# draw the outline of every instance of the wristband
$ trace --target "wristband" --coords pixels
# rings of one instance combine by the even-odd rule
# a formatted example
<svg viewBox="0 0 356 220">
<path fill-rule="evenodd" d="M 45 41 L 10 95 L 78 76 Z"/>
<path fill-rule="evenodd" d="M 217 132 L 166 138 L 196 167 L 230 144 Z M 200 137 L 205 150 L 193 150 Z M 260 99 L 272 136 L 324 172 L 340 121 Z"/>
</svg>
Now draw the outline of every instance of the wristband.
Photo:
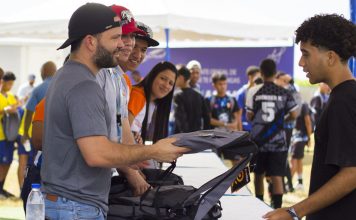
<svg viewBox="0 0 356 220">
<path fill-rule="evenodd" d="M 292 207 L 291 207 L 286 210 L 291 216 L 293 220 L 300 220 L 300 219 L 297 214 L 294 208 Z"/>
</svg>

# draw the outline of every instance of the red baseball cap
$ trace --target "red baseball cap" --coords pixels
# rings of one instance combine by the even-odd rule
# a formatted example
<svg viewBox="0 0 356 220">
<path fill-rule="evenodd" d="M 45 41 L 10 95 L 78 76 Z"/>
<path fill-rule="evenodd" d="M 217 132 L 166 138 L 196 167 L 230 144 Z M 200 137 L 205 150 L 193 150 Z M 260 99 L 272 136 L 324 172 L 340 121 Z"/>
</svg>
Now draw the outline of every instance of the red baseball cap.
<svg viewBox="0 0 356 220">
<path fill-rule="evenodd" d="M 146 35 L 146 33 L 138 28 L 137 28 L 134 17 L 133 16 L 130 10 L 122 6 L 116 5 L 112 5 L 111 8 L 120 18 L 122 21 L 123 22 L 122 31 L 123 34 L 127 34 L 134 33 L 142 35 Z"/>
</svg>

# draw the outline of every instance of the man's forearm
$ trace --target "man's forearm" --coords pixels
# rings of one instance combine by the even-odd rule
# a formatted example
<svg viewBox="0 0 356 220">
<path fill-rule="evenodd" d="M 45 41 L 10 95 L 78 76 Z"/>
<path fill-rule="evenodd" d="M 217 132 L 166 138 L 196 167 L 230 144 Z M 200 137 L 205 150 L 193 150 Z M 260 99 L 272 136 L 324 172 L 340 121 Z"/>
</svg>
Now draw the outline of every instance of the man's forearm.
<svg viewBox="0 0 356 220">
<path fill-rule="evenodd" d="M 33 114 L 34 112 L 27 109 L 26 110 L 25 114 L 24 129 L 24 136 L 25 134 L 28 138 L 29 134 L 29 128 L 31 124 L 33 116 Z"/>
<path fill-rule="evenodd" d="M 328 206 L 334 203 L 344 197 L 351 192 L 356 189 L 356 167 L 348 167 L 346 168 L 342 168 L 337 174 L 318 190 L 306 199 L 299 203 L 293 206 L 297 213 L 299 217 L 305 216 L 311 214 Z"/>
<path fill-rule="evenodd" d="M 104 136 L 95 136 L 91 137 L 87 137 L 78 139 L 77 141 L 82 154 L 85 160 L 89 166 L 98 167 L 107 167 L 107 168 L 128 166 L 145 160 L 154 159 L 155 153 L 151 146 L 135 145 L 130 145 L 118 144 L 110 141 Z"/>
<path fill-rule="evenodd" d="M 131 130 L 128 118 L 121 118 L 122 128 L 122 143 L 125 144 L 134 144 L 136 143 L 133 135 L 131 131 Z"/>
<path fill-rule="evenodd" d="M 224 125 L 224 122 L 222 122 L 216 119 L 212 118 L 211 117 L 210 122 L 212 126 L 220 127 L 224 127 L 225 123 Z"/>
</svg>

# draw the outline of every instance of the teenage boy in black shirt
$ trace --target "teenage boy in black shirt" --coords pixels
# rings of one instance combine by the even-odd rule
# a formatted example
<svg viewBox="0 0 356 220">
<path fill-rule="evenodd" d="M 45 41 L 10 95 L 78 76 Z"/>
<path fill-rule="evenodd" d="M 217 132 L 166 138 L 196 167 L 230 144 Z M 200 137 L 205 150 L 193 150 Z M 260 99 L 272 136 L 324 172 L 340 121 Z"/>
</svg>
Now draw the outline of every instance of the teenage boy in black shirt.
<svg viewBox="0 0 356 220">
<path fill-rule="evenodd" d="M 213 95 L 205 100 L 209 109 L 210 115 L 210 124 L 212 128 L 226 129 L 231 130 L 237 130 L 241 127 L 240 125 L 241 121 L 241 117 L 239 114 L 239 110 L 240 108 L 235 98 L 227 94 L 227 78 L 225 74 L 216 72 L 212 76 L 213 86 L 216 92 L 216 95 Z M 232 164 L 237 164 L 239 155 L 228 152 L 218 150 L 217 154 L 221 156 L 225 159 L 231 160 Z"/>
<path fill-rule="evenodd" d="M 187 68 L 183 66 L 178 70 L 178 74 L 176 82 L 176 86 L 178 89 L 173 98 L 174 107 L 175 125 L 174 133 L 182 133 L 191 132 L 203 129 L 208 129 L 210 125 L 210 120 L 208 110 L 206 104 L 202 95 L 193 89 L 189 87 L 190 72 Z"/>
<path fill-rule="evenodd" d="M 311 177 L 309 197 L 289 208 L 279 209 L 266 214 L 263 218 L 271 220 L 280 220 L 297 219 L 307 216 L 307 220 L 333 220 L 337 219 L 350 220 L 356 219 L 356 104 L 356 82 L 348 65 L 348 60 L 356 55 L 356 25 L 335 13 L 331 15 L 317 15 L 305 21 L 296 31 L 296 43 L 301 42 L 300 47 L 302 54 L 299 64 L 307 74 L 310 83 L 314 84 L 324 82 L 333 90 L 317 125 L 315 133 L 315 149 Z"/>
<path fill-rule="evenodd" d="M 235 98 L 231 96 L 227 95 L 227 78 L 225 74 L 219 73 L 217 72 L 212 75 L 213 88 L 214 87 L 217 94 L 205 99 L 210 113 L 211 113 L 210 122 L 211 127 L 216 128 L 225 128 L 231 130 L 238 130 L 239 126 L 239 123 L 241 123 L 241 117 L 239 118 L 238 112 L 240 108 Z"/>
</svg>

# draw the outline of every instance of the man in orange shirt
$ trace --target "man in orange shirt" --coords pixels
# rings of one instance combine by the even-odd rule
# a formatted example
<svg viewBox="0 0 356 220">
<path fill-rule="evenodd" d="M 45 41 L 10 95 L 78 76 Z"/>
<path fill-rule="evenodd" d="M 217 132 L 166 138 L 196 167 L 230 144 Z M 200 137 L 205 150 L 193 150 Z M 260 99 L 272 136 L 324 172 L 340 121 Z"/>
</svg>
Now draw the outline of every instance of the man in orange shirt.
<svg viewBox="0 0 356 220">
<path fill-rule="evenodd" d="M 45 103 L 45 99 L 42 99 L 40 103 L 36 106 L 34 115 L 32 123 L 32 143 L 35 149 L 36 151 L 37 149 L 37 154 L 35 158 L 34 163 L 30 165 L 27 169 L 27 174 L 25 177 L 22 190 L 21 191 L 21 197 L 23 201 L 24 209 L 26 212 L 26 205 L 28 196 L 31 190 L 31 184 L 34 183 L 40 183 L 41 181 L 40 171 L 42 160 L 42 147 L 43 125 L 44 119 Z"/>
</svg>

